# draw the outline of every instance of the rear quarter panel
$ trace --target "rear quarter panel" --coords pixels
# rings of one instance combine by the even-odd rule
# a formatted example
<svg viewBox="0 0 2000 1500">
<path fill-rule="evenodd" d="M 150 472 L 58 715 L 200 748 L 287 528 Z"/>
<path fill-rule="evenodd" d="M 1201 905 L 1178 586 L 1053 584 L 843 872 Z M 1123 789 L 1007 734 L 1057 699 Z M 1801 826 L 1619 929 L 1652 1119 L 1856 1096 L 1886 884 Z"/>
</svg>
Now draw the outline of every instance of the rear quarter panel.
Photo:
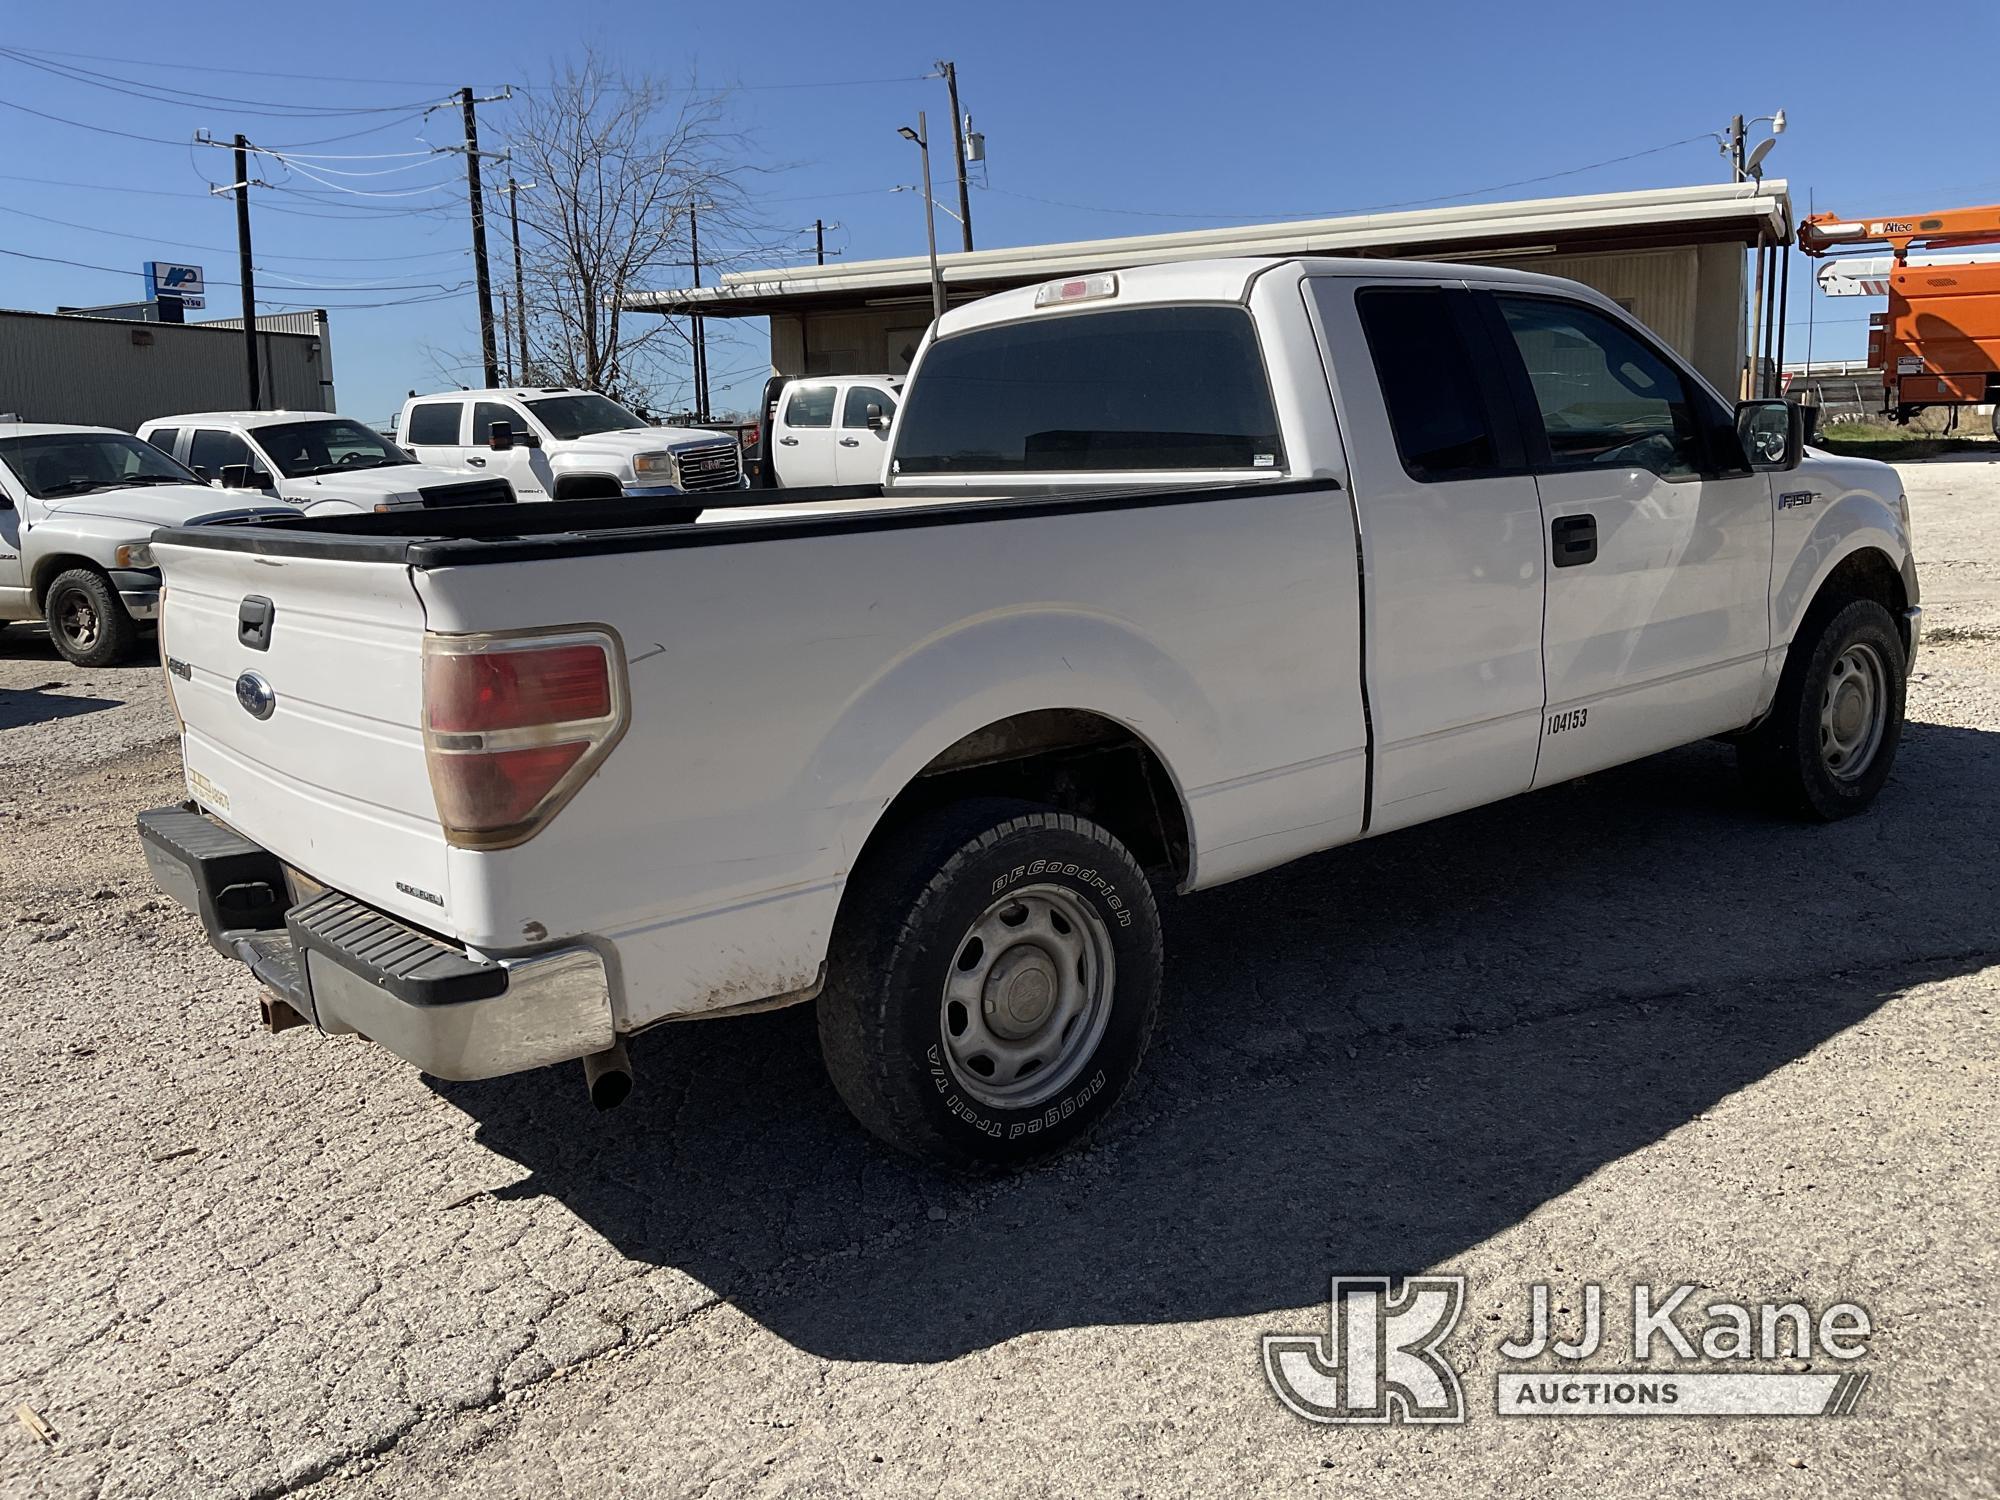
<svg viewBox="0 0 2000 1500">
<path fill-rule="evenodd" d="M 497 951 L 593 933 L 610 947 L 629 1029 L 656 1019 L 808 989 L 817 980 L 844 879 L 885 806 L 931 759 L 967 733 L 1015 713 L 1044 708 L 1089 709 L 1123 723 L 1158 750 L 1181 791 L 1197 846 L 1191 884 L 1211 884 L 1356 835 L 1363 803 L 1365 744 L 1357 669 L 1354 543 L 1346 495 L 1332 485 L 1210 501 L 928 524 L 540 562 L 438 569 L 416 575 L 431 630 L 449 632 L 602 622 L 621 635 L 629 666 L 633 723 L 605 765 L 540 835 L 514 850 L 449 852 L 453 928 L 477 946 Z"/>
</svg>

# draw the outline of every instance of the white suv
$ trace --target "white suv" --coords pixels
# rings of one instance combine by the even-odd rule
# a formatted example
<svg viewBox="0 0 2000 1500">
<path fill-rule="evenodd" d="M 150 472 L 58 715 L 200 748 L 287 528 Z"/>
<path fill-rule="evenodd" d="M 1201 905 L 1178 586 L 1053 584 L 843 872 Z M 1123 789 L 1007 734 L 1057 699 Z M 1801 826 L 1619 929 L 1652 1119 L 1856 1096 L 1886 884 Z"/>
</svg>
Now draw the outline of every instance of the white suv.
<svg viewBox="0 0 2000 1500">
<path fill-rule="evenodd" d="M 160 417 L 141 424 L 137 435 L 184 463 L 213 485 L 271 496 L 307 514 L 510 503 L 517 497 L 504 480 L 473 481 L 460 471 L 423 464 L 365 424 L 332 413 L 255 411 L 203 413 Z"/>
<path fill-rule="evenodd" d="M 739 489 L 746 486 L 740 443 L 727 432 L 654 426 L 603 394 L 578 389 L 520 387 L 464 391 L 410 399 L 402 409 L 397 429 L 400 442 L 426 463 L 470 473 L 505 476 L 523 500 L 657 497 Z"/>
</svg>

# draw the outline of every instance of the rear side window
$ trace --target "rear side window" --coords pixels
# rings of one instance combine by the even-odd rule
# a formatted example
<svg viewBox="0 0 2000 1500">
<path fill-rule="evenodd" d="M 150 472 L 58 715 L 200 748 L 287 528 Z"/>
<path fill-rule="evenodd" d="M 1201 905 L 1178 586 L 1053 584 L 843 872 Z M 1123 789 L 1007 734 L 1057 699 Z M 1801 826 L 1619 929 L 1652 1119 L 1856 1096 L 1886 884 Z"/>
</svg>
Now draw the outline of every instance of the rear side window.
<svg viewBox="0 0 2000 1500">
<path fill-rule="evenodd" d="M 210 429 L 196 429 L 192 436 L 188 462 L 202 477 L 211 481 L 220 479 L 223 468 L 235 465 L 249 465 L 252 461 L 250 451 L 244 439 L 232 432 Z"/>
<path fill-rule="evenodd" d="M 1356 306 L 1368 343 L 1402 465 L 1412 480 L 1433 483 L 1490 475 L 1501 466 L 1494 428 L 1459 318 L 1442 288 L 1377 288 L 1358 292 Z"/>
<path fill-rule="evenodd" d="M 1283 469 L 1283 458 L 1271 392 L 1248 311 L 1232 304 L 1119 309 L 1064 315 L 985 328 L 941 339 L 925 354 L 921 373 L 906 390 L 895 457 L 897 474 L 1136 470 Z"/>
<path fill-rule="evenodd" d="M 795 428 L 831 428 L 836 389 L 831 386 L 813 386 L 796 389 L 785 406 L 785 425 Z"/>
<path fill-rule="evenodd" d="M 163 429 L 156 429 L 146 440 L 168 454 L 173 454 L 178 438 L 179 429 Z"/>
<path fill-rule="evenodd" d="M 403 433 L 403 440 L 411 445 L 428 446 L 454 446 L 459 444 L 460 415 L 463 409 L 459 402 L 419 404 L 411 408 L 407 431 Z"/>
</svg>

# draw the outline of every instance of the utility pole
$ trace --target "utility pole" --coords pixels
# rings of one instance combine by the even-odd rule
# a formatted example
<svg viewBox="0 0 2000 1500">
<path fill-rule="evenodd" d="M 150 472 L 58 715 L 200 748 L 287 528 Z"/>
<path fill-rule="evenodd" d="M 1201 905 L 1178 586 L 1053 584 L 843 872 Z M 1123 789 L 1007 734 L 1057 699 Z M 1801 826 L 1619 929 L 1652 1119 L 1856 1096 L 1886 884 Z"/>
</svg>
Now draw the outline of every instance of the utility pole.
<svg viewBox="0 0 2000 1500">
<path fill-rule="evenodd" d="M 1728 153 L 1732 159 L 1733 181 L 1742 182 L 1746 176 L 1745 156 L 1745 141 L 1746 135 L 1745 118 L 1740 113 L 1733 116 L 1728 132 Z"/>
<path fill-rule="evenodd" d="M 919 110 L 917 127 L 913 129 L 907 126 L 898 127 L 898 134 L 919 146 L 922 170 L 921 192 L 924 202 L 934 321 L 941 319 L 945 311 L 945 295 L 938 261 L 928 151 L 928 130 L 925 112 Z"/>
<path fill-rule="evenodd" d="M 824 221 L 816 218 L 815 222 L 816 248 L 816 265 L 821 266 L 825 265 Z"/>
<path fill-rule="evenodd" d="M 239 269 L 247 376 L 248 410 L 262 410 L 262 400 L 249 209 L 248 142 L 243 134 L 237 133 L 233 140 L 235 173 L 236 216 L 239 245 Z"/>
<path fill-rule="evenodd" d="M 525 296 L 518 212 L 518 193 L 523 187 L 532 189 L 536 183 L 518 184 L 510 173 L 506 187 L 508 193 L 515 283 L 515 310 L 519 355 L 519 381 L 524 384 L 529 380 L 529 363 Z"/>
<path fill-rule="evenodd" d="M 941 60 L 936 65 L 942 72 L 947 83 L 952 119 L 952 130 L 963 249 L 969 253 L 974 247 L 970 216 L 968 184 L 963 133 L 963 117 L 960 110 L 955 65 L 953 61 Z"/>
<path fill-rule="evenodd" d="M 498 386 L 499 380 L 492 301 L 488 263 L 474 96 L 470 85 L 459 90 L 459 100 L 462 108 L 476 284 L 479 309 L 484 376 L 487 387 Z"/>
<path fill-rule="evenodd" d="M 698 311 L 691 316 L 694 388 L 697 421 L 706 421 L 708 417 L 708 377 L 705 346 L 705 321 Z M 699 289 L 701 271 L 698 231 L 698 210 L 692 203 L 689 208 L 690 220 L 691 252 L 693 286 Z"/>
</svg>

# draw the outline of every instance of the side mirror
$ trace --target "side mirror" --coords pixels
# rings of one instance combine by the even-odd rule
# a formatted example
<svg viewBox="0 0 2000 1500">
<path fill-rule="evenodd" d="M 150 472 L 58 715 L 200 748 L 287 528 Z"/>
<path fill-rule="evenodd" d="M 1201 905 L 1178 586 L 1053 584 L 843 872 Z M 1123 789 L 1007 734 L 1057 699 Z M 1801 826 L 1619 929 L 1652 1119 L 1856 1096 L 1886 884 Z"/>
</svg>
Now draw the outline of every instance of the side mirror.
<svg viewBox="0 0 2000 1500">
<path fill-rule="evenodd" d="M 496 451 L 505 451 L 514 447 L 515 441 L 510 422 L 503 420 L 490 423 L 488 444 L 489 448 Z"/>
<path fill-rule="evenodd" d="M 1736 430 L 1752 470 L 1768 472 L 1790 470 L 1797 467 L 1805 451 L 1808 420 L 1803 407 L 1784 400 L 1741 401 L 1736 408 Z"/>
<path fill-rule="evenodd" d="M 3 491 L 0 491 L 0 512 L 10 512 L 14 510 L 15 506 L 12 498 Z"/>
<path fill-rule="evenodd" d="M 539 434 L 531 430 L 526 430 L 514 435 L 514 441 L 517 446 L 530 449 L 541 449 L 544 444 Z"/>
<path fill-rule="evenodd" d="M 228 489 L 251 489 L 251 466 L 247 464 L 231 464 L 221 467 L 221 486 Z"/>
<path fill-rule="evenodd" d="M 866 425 L 872 430 L 885 431 L 889 425 L 888 419 L 879 403 L 869 401 L 865 408 Z"/>
</svg>

